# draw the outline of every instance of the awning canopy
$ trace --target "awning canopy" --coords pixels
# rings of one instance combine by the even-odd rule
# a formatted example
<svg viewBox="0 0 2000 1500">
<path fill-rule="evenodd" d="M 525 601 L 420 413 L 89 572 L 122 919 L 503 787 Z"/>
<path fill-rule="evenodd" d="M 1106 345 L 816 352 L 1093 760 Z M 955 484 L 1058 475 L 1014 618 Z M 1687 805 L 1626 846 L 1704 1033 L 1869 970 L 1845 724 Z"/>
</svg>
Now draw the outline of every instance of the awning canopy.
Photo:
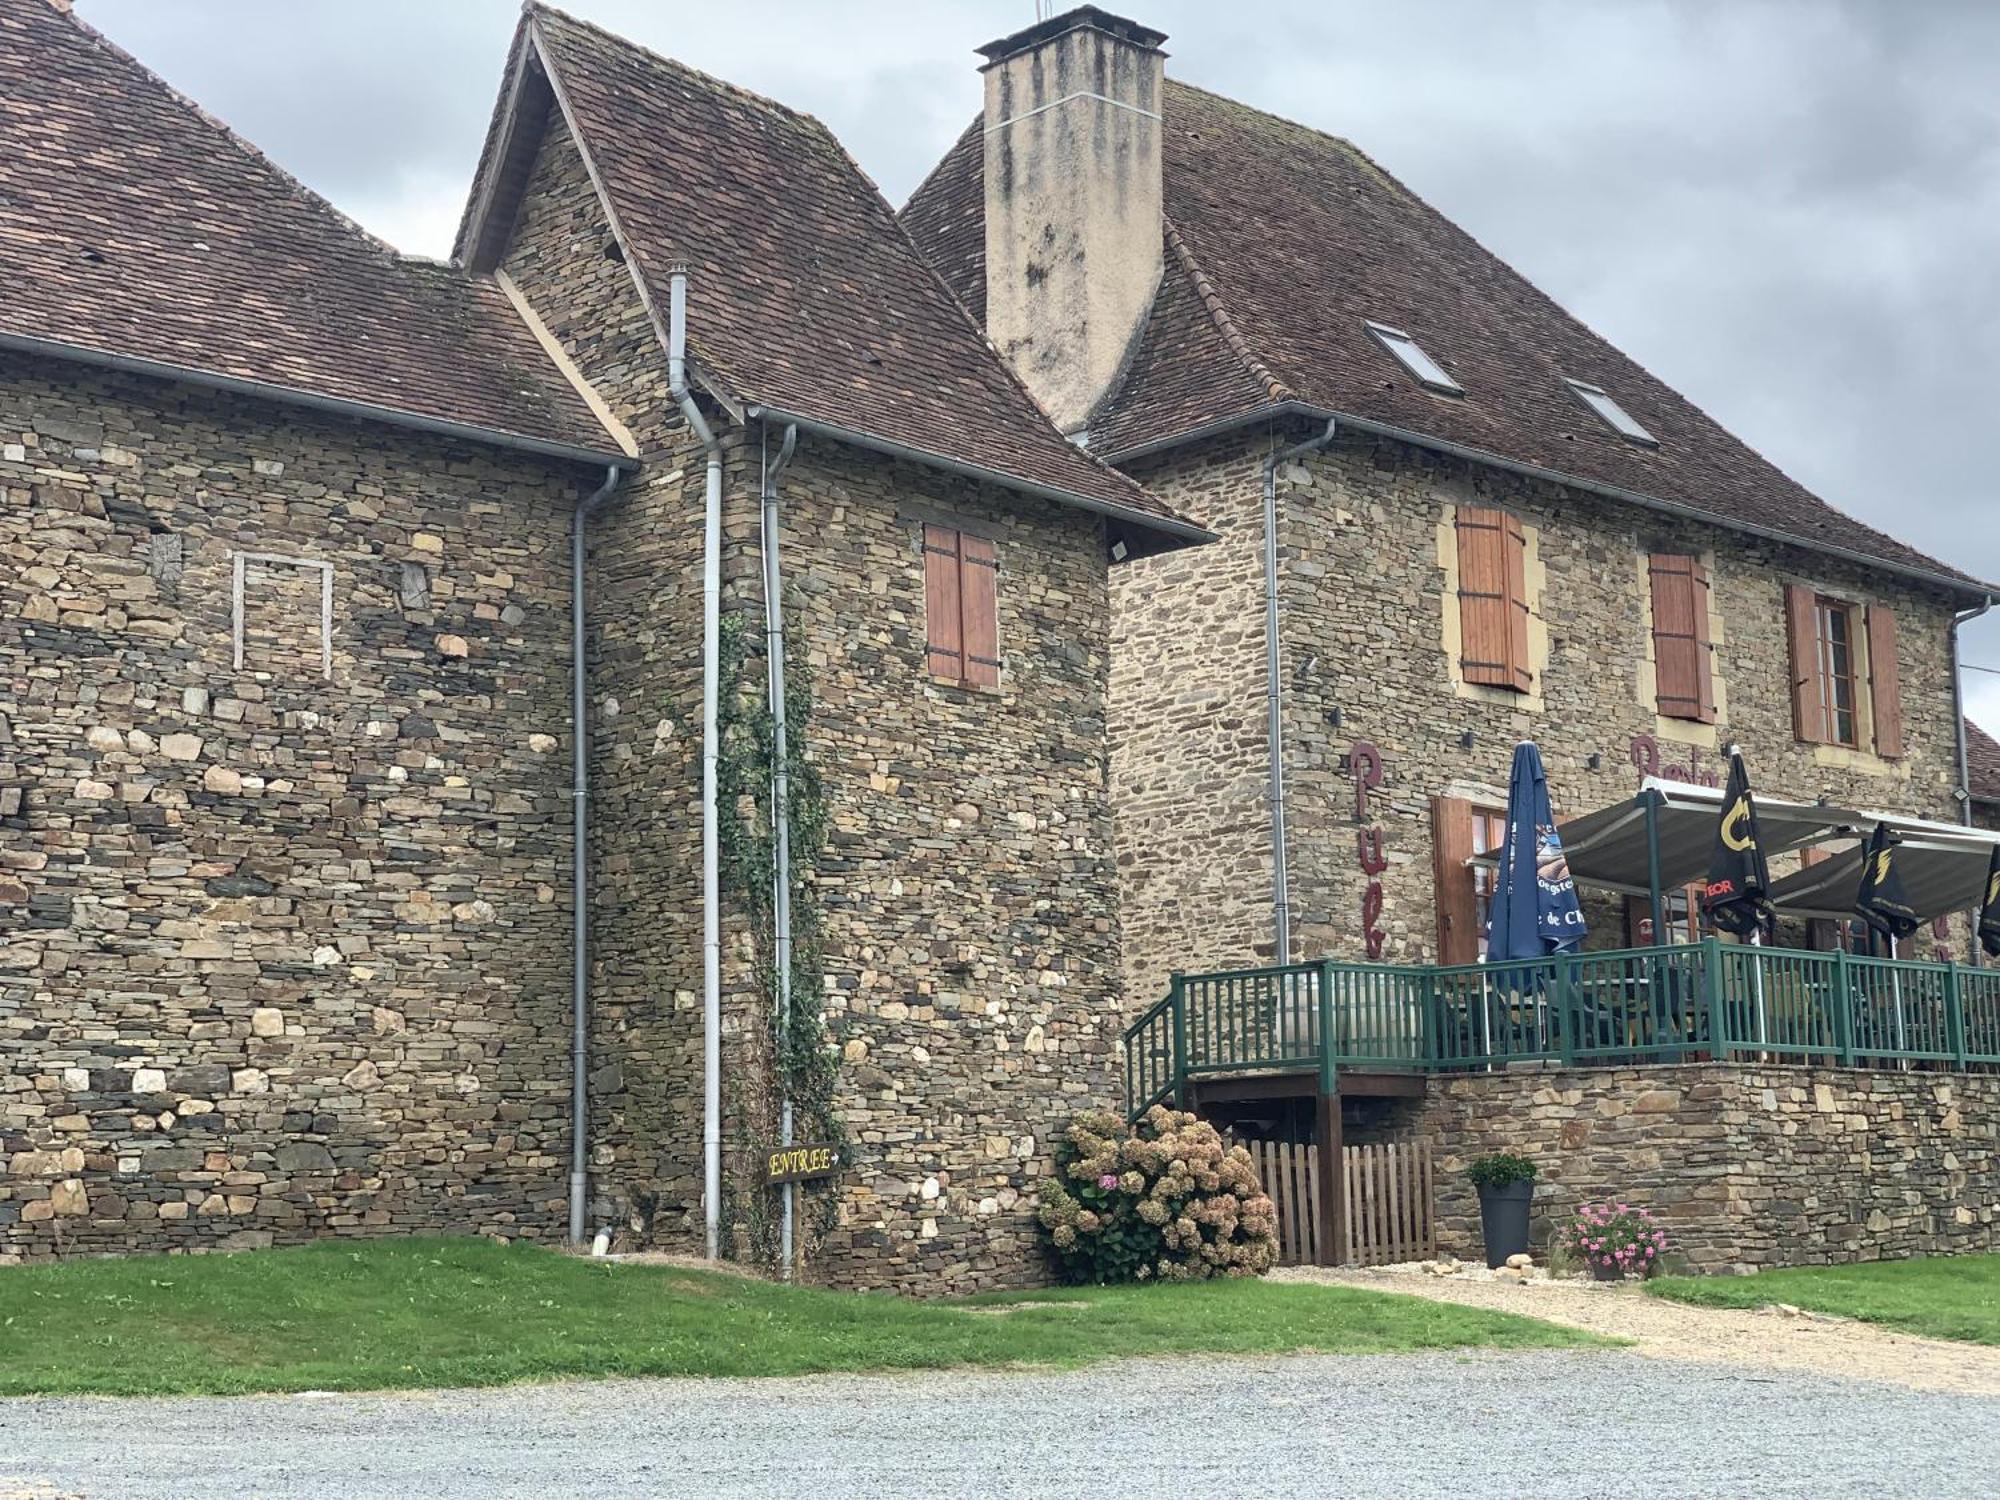
<svg viewBox="0 0 2000 1500">
<path fill-rule="evenodd" d="M 1755 805 L 1768 855 L 1835 845 L 1828 858 L 1774 882 L 1772 905 L 1783 916 L 1840 919 L 1852 916 L 1860 881 L 1861 845 L 1877 822 L 1885 822 L 1901 841 L 1903 873 L 1913 905 L 1925 919 L 1976 907 L 1982 894 L 1990 852 L 2000 834 L 1877 811 L 1789 801 L 1758 790 Z M 1641 897 L 1650 895 L 1646 795 L 1657 793 L 1658 879 L 1663 893 L 1706 879 L 1722 803 L 1723 790 L 1648 777 L 1639 795 L 1560 823 L 1571 875 L 1579 884 Z M 1469 863 L 1491 867 L 1495 856 L 1479 853 Z"/>
</svg>

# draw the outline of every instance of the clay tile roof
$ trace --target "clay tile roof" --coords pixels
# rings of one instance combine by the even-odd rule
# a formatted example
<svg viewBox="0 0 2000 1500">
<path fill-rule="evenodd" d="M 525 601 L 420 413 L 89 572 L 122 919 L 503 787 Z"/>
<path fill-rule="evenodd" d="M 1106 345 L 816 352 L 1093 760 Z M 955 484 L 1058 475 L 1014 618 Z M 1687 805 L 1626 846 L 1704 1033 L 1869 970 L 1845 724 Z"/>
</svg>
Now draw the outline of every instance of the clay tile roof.
<svg viewBox="0 0 2000 1500">
<path fill-rule="evenodd" d="M 0 247 L 0 346 L 141 362 L 177 373 L 277 388 L 272 394 L 338 402 L 552 451 L 616 456 L 618 449 L 497 288 L 445 265 L 401 256 L 347 219 L 99 34 L 44 0 L 0 0 Z"/>
<path fill-rule="evenodd" d="M 717 396 L 740 410 L 759 407 L 866 439 L 892 444 L 1124 518 L 1157 540 L 1206 538 L 1201 529 L 1060 436 L 915 247 L 878 191 L 821 122 L 664 58 L 557 11 L 531 5 L 524 24 L 606 199 L 630 263 L 657 306 L 664 310 L 671 266 L 688 265 L 690 355 Z M 477 267 L 510 209 L 493 174 L 520 174 L 520 142 L 501 127 L 501 114 L 531 120 L 546 110 L 518 90 L 497 115 L 459 251 Z"/>
<path fill-rule="evenodd" d="M 1968 782 L 1968 791 L 1974 801 L 2000 803 L 2000 743 L 1968 717 L 1965 722 Z"/>
<path fill-rule="evenodd" d="M 1347 142 L 1170 79 L 1163 97 L 1166 240 L 1164 285 L 1120 386 L 1090 421 L 1093 451 L 1115 458 L 1291 401 L 1649 499 L 1737 525 L 1985 590 L 1984 585 L 1828 506 L 1588 329 Z M 903 209 L 903 222 L 963 302 L 984 318 L 983 146 L 977 120 Z M 1369 320 L 1405 330 L 1466 389 L 1463 399 L 1427 394 L 1364 328 Z M 1571 395 L 1565 376 L 1601 387 L 1660 440 L 1656 449 L 1621 439 Z"/>
</svg>

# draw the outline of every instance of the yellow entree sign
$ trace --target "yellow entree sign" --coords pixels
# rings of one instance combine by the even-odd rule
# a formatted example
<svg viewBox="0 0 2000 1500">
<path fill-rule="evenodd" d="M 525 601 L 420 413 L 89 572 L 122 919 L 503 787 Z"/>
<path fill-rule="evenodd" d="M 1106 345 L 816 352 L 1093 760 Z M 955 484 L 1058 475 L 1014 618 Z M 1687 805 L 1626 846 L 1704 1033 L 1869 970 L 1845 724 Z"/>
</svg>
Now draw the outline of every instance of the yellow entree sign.
<svg viewBox="0 0 2000 1500">
<path fill-rule="evenodd" d="M 800 1143 L 769 1150 L 766 1155 L 766 1184 L 771 1185 L 828 1177 L 838 1170 L 838 1153 L 833 1143 Z"/>
</svg>

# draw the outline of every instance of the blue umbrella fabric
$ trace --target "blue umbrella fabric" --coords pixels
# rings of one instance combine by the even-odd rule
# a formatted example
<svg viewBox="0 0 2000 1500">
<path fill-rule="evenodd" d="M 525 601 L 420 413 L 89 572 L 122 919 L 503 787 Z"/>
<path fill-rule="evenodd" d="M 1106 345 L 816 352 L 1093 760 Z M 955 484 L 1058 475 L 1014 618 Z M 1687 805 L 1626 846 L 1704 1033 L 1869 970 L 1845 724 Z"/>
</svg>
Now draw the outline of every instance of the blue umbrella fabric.
<svg viewBox="0 0 2000 1500">
<path fill-rule="evenodd" d="M 1516 746 L 1511 772 L 1505 839 L 1500 849 L 1489 915 L 1487 961 L 1540 958 L 1580 947 L 1587 930 L 1552 812 L 1544 767 L 1536 744 L 1525 740 Z"/>
</svg>

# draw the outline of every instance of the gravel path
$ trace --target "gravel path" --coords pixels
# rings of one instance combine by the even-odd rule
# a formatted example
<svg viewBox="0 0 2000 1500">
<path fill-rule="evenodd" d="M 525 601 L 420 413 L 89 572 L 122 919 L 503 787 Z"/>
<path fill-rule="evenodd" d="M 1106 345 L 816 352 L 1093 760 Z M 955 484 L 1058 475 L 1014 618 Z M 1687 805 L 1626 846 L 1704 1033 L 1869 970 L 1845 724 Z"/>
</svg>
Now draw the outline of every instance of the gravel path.
<svg viewBox="0 0 2000 1500">
<path fill-rule="evenodd" d="M 1477 1494 L 1483 1497 L 1603 1496 L 1635 1489 L 1669 1497 L 1929 1499 L 1989 1495 L 2000 1458 L 2000 1403 L 1988 1398 L 1593 1351 L 1129 1363 L 1073 1373 L 962 1373 L 772 1381 L 602 1382 L 414 1395 L 110 1401 L 40 1399 L 0 1403 L 0 1496 L 172 1497 L 176 1500 L 318 1497 L 460 1500 L 597 1493 L 834 1499 L 880 1494 L 980 1497 L 1242 1495 L 1263 1499 Z"/>
<path fill-rule="evenodd" d="M 1700 1308 L 1648 1295 L 1636 1285 L 1596 1286 L 1544 1281 L 1524 1284 L 1415 1274 L 1407 1270 L 1333 1270 L 1289 1268 L 1272 1273 L 1275 1279 L 1326 1282 L 1532 1316 L 1602 1334 L 1632 1339 L 1639 1354 L 1663 1359 L 1727 1364 L 1769 1371 L 1799 1371 L 1892 1383 L 1916 1389 L 2000 1396 L 2000 1348 L 1924 1338 L 1865 1323 L 1819 1315 Z"/>
</svg>

